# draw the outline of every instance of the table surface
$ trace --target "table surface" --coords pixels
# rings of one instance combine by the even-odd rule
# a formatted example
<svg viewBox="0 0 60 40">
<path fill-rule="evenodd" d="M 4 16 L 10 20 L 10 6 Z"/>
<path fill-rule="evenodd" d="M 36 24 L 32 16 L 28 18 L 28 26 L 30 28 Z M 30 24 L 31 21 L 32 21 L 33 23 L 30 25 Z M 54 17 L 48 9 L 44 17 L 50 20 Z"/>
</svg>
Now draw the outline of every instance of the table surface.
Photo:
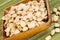
<svg viewBox="0 0 60 40">
<path fill-rule="evenodd" d="M 2 40 L 2 18 L 1 20 L 2 16 L 2 13 L 5 8 L 11 5 L 20 1 L 22 0 L 0 0 L 0 40 Z M 52 23 L 50 27 L 51 28 L 49 28 L 46 30 L 38 34 L 27 39 L 28 40 L 44 40 L 45 37 L 50 34 L 50 32 L 54 27 L 54 23 Z M 56 7 L 60 6 L 60 0 L 49 0 L 50 7 L 51 11 L 54 7 Z M 53 35 L 51 40 L 60 40 L 60 33 L 56 33 L 54 36 Z M 60 24 L 60 20 L 59 18 L 59 22 Z M 51 13 L 51 15 L 52 15 L 52 14 Z"/>
</svg>

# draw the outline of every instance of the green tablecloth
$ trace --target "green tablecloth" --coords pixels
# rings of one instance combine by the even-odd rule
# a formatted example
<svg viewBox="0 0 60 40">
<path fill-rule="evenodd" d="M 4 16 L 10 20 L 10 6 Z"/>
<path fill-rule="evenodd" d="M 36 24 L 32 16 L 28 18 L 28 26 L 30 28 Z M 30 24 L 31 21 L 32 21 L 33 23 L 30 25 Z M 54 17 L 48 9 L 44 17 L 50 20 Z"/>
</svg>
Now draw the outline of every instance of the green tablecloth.
<svg viewBox="0 0 60 40">
<path fill-rule="evenodd" d="M 1 36 L 2 32 L 2 18 L 1 20 L 2 16 L 2 13 L 4 9 L 10 5 L 11 5 L 20 1 L 22 0 L 0 0 L 0 40 L 2 40 L 2 34 Z M 53 24 L 52 22 L 51 27 L 44 31 L 32 37 L 27 39 L 28 40 L 44 40 L 45 37 L 51 33 L 49 32 L 53 29 L 54 25 L 54 22 Z M 49 0 L 50 6 L 51 11 L 54 7 L 58 7 L 60 4 L 60 0 Z M 51 40 L 60 40 L 60 33 L 56 33 L 52 38 Z"/>
</svg>

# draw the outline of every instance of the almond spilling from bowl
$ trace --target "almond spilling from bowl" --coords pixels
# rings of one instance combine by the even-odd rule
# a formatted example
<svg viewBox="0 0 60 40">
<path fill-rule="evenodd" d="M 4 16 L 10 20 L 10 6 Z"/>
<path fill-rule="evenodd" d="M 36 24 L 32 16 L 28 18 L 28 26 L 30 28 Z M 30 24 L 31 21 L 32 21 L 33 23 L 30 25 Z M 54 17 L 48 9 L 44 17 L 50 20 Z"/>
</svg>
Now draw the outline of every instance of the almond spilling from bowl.
<svg viewBox="0 0 60 40">
<path fill-rule="evenodd" d="M 41 26 L 40 26 L 45 24 L 46 25 L 47 24 L 48 25 L 47 27 L 45 26 L 46 28 L 45 29 L 48 28 L 48 26 L 50 25 L 50 19 L 49 18 L 50 18 L 50 14 L 48 14 L 49 10 L 48 8 L 49 8 L 49 6 L 48 3 L 46 3 L 47 0 L 46 1 L 43 0 L 40 0 L 38 1 L 38 0 L 26 0 L 21 2 L 21 3 L 18 3 L 18 5 L 14 5 L 9 8 L 7 8 L 5 12 L 6 12 L 6 14 L 4 14 L 4 16 L 2 17 L 2 19 L 4 21 L 5 29 L 4 30 L 6 37 L 11 37 L 18 34 L 18 33 L 23 33 L 25 31 L 26 33 L 28 33 L 27 31 L 31 30 L 31 32 L 33 32 L 32 29 L 35 31 L 36 29 L 33 29 Z M 36 31 L 37 34 L 39 31 L 38 32 Z M 26 3 L 25 1 L 27 1 Z M 49 23 L 48 22 L 49 21 Z M 41 30 L 39 29 L 39 30 Z M 48 8 L 47 8 L 48 7 Z M 6 11 L 7 11 L 7 12 Z M 23 37 L 24 38 L 24 37 Z M 11 40 L 11 39 L 10 40 Z"/>
</svg>

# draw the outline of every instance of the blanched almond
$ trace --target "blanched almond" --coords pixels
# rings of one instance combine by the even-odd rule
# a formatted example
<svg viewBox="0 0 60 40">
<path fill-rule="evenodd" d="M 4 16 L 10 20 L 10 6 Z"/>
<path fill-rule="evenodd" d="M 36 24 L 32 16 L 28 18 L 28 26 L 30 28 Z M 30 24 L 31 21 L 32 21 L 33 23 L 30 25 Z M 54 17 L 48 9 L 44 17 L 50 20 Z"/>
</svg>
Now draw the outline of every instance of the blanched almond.
<svg viewBox="0 0 60 40">
<path fill-rule="evenodd" d="M 22 31 L 27 31 L 28 29 L 28 27 L 23 27 Z"/>
<path fill-rule="evenodd" d="M 21 33 L 20 32 L 17 28 L 14 33 L 15 34 Z"/>
<path fill-rule="evenodd" d="M 21 27 L 25 27 L 26 23 L 24 21 L 20 21 L 20 23 Z"/>
<path fill-rule="evenodd" d="M 57 8 L 55 8 L 54 7 L 53 12 L 57 12 Z"/>
<path fill-rule="evenodd" d="M 49 35 L 44 39 L 46 40 L 50 40 L 51 38 L 51 36 Z"/>
<path fill-rule="evenodd" d="M 28 28 L 34 28 L 36 26 L 35 22 L 32 22 L 28 24 Z"/>
<path fill-rule="evenodd" d="M 56 28 L 55 31 L 56 32 L 60 32 L 60 28 Z"/>
<path fill-rule="evenodd" d="M 55 23 L 55 27 L 59 27 L 60 25 L 59 23 Z"/>
<path fill-rule="evenodd" d="M 54 15 L 52 18 L 52 21 L 58 21 L 59 17 L 59 16 Z"/>
<path fill-rule="evenodd" d="M 51 35 L 54 35 L 55 34 L 55 30 L 54 29 L 51 31 Z"/>
</svg>

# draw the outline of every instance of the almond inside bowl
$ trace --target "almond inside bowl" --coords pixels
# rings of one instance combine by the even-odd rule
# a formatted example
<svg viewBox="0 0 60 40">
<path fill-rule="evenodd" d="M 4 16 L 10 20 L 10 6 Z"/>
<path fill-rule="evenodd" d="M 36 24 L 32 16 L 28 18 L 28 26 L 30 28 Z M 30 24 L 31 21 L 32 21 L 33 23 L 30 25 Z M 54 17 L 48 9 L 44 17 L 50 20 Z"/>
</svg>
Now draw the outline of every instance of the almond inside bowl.
<svg viewBox="0 0 60 40">
<path fill-rule="evenodd" d="M 24 31 L 22 31 L 19 33 L 15 35 L 10 36 L 12 37 L 8 36 L 7 38 L 5 30 L 6 28 L 5 22 L 7 21 L 3 20 L 3 25 L 2 23 L 3 31 L 3 40 L 22 40 L 26 38 L 30 37 L 36 34 L 45 30 L 50 26 L 51 22 L 50 11 L 49 7 L 48 0 L 44 0 L 46 11 L 47 9 L 47 19 L 45 21 L 45 19 L 42 21 L 46 22 L 38 26 L 33 27 L 35 28 L 30 28 L 29 26 L 28 30 Z M 23 0 L 14 5 L 12 6 L 16 6 L 22 3 L 25 4 L 29 2 L 30 1 L 36 1 L 36 0 Z M 11 6 L 7 8 L 6 8 L 4 12 L 3 11 L 3 16 L 7 15 L 11 8 Z M 37 0 L 37 2 L 39 2 L 39 0 Z M 34 25 L 33 23 L 32 27 Z M 22 26 L 24 26 L 23 24 Z M 15 10 L 15 12 L 16 12 L 16 11 Z M 10 16 L 10 15 L 9 14 L 9 16 Z M 25 17 L 25 16 L 24 15 L 24 17 Z M 30 17 L 30 16 L 29 15 L 29 17 Z M 11 24 L 11 26 L 12 26 L 12 25 Z M 15 26 L 15 25 L 14 24 L 14 26 Z M 17 32 L 18 32 L 18 31 L 17 30 Z"/>
</svg>

